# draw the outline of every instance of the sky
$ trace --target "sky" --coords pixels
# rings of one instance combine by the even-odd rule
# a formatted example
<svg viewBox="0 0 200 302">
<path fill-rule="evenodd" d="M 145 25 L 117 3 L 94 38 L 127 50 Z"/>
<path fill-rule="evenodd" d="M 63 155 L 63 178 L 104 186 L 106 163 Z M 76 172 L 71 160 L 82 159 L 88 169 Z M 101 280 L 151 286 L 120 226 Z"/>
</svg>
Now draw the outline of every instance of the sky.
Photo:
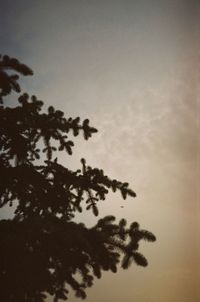
<svg viewBox="0 0 200 302">
<path fill-rule="evenodd" d="M 88 143 L 79 138 L 72 158 L 62 155 L 60 160 L 69 166 L 78 167 L 80 158 L 85 157 L 90 165 L 103 168 L 109 176 L 124 181 L 128 181 L 137 194 L 137 198 L 123 202 L 119 196 L 111 194 L 108 199 L 100 205 L 100 216 L 111 214 L 118 218 L 125 217 L 129 222 L 138 221 L 142 227 L 152 231 L 157 237 L 156 243 L 142 243 L 140 250 L 147 258 L 150 264 L 146 269 L 134 266 L 126 271 L 119 270 L 118 274 L 104 273 L 102 280 L 96 280 L 95 285 L 87 291 L 87 301 L 122 302 L 179 302 L 200 301 L 200 251 L 199 228 L 199 121 L 199 37 L 200 22 L 198 1 L 174 0 L 106 0 L 62 0 L 8 1 L 0 0 L 0 27 L 1 53 L 16 57 L 35 70 L 33 78 L 27 78 L 22 81 L 23 90 L 36 95 L 48 105 L 52 105 L 64 111 L 67 116 L 89 118 L 91 122 L 99 131 Z M 95 218 L 89 214 L 79 217 L 89 225 L 95 223 Z M 71 294 L 70 301 L 78 301 Z M 9 214 L 5 209 L 1 216 Z"/>
</svg>

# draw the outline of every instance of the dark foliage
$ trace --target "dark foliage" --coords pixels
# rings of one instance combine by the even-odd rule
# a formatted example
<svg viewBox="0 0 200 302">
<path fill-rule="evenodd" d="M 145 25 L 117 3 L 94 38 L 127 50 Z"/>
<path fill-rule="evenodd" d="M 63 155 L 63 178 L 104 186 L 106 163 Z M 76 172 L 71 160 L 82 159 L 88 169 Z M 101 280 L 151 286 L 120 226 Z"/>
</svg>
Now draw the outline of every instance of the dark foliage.
<svg viewBox="0 0 200 302">
<path fill-rule="evenodd" d="M 103 270 L 109 270 L 115 273 L 119 263 L 126 270 L 133 260 L 137 265 L 146 266 L 147 260 L 138 250 L 140 240 L 155 241 L 155 235 L 145 230 L 141 230 L 136 222 L 127 227 L 126 220 L 122 219 L 119 223 L 115 223 L 115 217 L 109 216 L 99 220 L 94 227 L 88 228 L 83 224 L 74 222 L 73 219 L 77 211 L 82 212 L 83 206 L 86 205 L 86 210 L 91 210 L 96 217 L 98 213 L 98 202 L 105 199 L 110 190 L 114 191 L 120 191 L 123 199 L 136 196 L 135 192 L 129 188 L 129 184 L 114 180 L 105 175 L 103 170 L 87 166 L 85 159 L 81 159 L 81 170 L 72 171 L 60 164 L 54 154 L 58 151 L 64 151 L 71 155 L 74 144 L 69 136 L 78 136 L 81 132 L 86 140 L 98 130 L 90 126 L 88 118 L 81 122 L 79 117 L 75 118 L 66 118 L 63 112 L 55 109 L 51 106 L 46 114 L 42 110 L 43 103 L 34 96 L 30 97 L 27 93 L 23 94 L 18 98 L 19 106 L 12 108 L 3 105 L 3 97 L 14 91 L 20 92 L 20 86 L 18 82 L 18 74 L 27 75 L 33 74 L 30 68 L 16 60 L 7 56 L 0 56 L 0 99 L 2 103 L 0 107 L 0 173 L 1 177 L 0 188 L 0 207 L 15 204 L 15 212 L 13 220 L 0 220 L 0 300 L 4 302 L 41 302 L 45 300 L 45 293 L 48 293 L 54 297 L 54 301 L 66 300 L 68 296 L 68 284 L 74 290 L 77 297 L 86 298 L 85 289 L 93 284 L 94 277 L 100 278 Z"/>
</svg>

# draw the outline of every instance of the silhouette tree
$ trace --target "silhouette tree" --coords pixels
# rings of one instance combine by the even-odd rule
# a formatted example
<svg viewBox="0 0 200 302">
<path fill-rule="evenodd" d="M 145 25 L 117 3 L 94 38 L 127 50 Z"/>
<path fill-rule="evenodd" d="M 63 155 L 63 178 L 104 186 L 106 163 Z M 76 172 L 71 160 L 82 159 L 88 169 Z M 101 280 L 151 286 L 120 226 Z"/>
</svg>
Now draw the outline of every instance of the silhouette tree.
<svg viewBox="0 0 200 302">
<path fill-rule="evenodd" d="M 98 203 L 105 199 L 110 190 L 121 192 L 122 198 L 135 197 L 135 192 L 129 188 L 129 184 L 114 180 L 105 175 L 103 170 L 87 166 L 85 159 L 81 159 L 81 169 L 73 171 L 60 164 L 56 157 L 57 151 L 64 151 L 71 155 L 74 144 L 69 135 L 77 136 L 82 132 L 84 139 L 90 138 L 97 130 L 90 126 L 88 118 L 81 122 L 79 117 L 75 118 L 66 118 L 63 112 L 50 106 L 46 114 L 42 109 L 43 103 L 34 96 L 30 97 L 26 92 L 18 97 L 18 107 L 8 107 L 3 104 L 3 99 L 13 91 L 20 93 L 19 74 L 26 76 L 34 74 L 31 69 L 17 60 L 6 56 L 0 56 L 0 157 L 0 208 L 8 204 L 16 208 L 12 219 L 0 220 L 0 301 L 39 302 L 44 301 L 47 293 L 53 296 L 55 301 L 68 299 L 68 285 L 74 290 L 77 297 L 86 298 L 85 288 L 92 286 L 94 277 L 100 278 L 102 271 L 108 271 L 117 272 L 117 266 L 121 264 L 122 268 L 127 269 L 132 261 L 141 266 L 147 266 L 147 260 L 138 250 L 140 240 L 155 241 L 155 237 L 152 233 L 145 230 L 141 230 L 138 223 L 134 222 L 127 228 L 125 219 L 121 219 L 117 224 L 114 216 L 107 216 L 98 220 L 95 226 L 88 228 L 82 223 L 73 222 L 75 214 L 84 210 L 92 211 L 94 215 L 98 215 Z"/>
</svg>

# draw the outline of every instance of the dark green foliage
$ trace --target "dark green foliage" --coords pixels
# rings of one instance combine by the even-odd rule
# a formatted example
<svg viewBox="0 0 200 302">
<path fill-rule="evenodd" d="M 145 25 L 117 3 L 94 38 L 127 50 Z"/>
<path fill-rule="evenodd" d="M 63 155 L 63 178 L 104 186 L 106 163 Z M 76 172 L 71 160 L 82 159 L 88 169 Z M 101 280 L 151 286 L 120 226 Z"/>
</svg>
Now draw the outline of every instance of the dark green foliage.
<svg viewBox="0 0 200 302">
<path fill-rule="evenodd" d="M 16 59 L 15 58 L 11 58 L 7 55 L 3 56 L 0 55 L 0 102 L 2 102 L 2 97 L 3 97 L 11 93 L 12 90 L 19 92 L 21 91 L 20 86 L 17 81 L 19 78 L 18 74 L 15 73 L 11 75 L 9 71 L 13 72 L 13 71 L 21 74 L 25 76 L 28 75 L 32 75 L 33 73 L 31 69 L 27 66 L 21 63 Z"/>
<path fill-rule="evenodd" d="M 88 228 L 83 224 L 74 222 L 73 219 L 77 212 L 81 212 L 85 209 L 93 211 L 93 215 L 98 216 L 98 202 L 105 199 L 109 191 L 119 191 L 124 199 L 137 196 L 129 187 L 129 184 L 114 180 L 105 175 L 104 171 L 87 165 L 85 159 L 81 159 L 81 169 L 73 171 L 60 164 L 56 156 L 57 151 L 65 151 L 71 156 L 74 144 L 71 137 L 82 134 L 85 140 L 98 130 L 90 126 L 88 118 L 81 122 L 80 118 L 66 118 L 63 112 L 50 106 L 47 113 L 42 111 L 43 102 L 25 93 L 18 97 L 19 106 L 12 108 L 2 105 L 0 107 L 0 172 L 1 177 L 0 188 L 0 207 L 15 204 L 15 212 L 13 220 L 0 220 L 0 282 L 1 286 L 0 300 L 4 302 L 18 301 L 23 302 L 41 302 L 45 300 L 45 293 L 52 295 L 55 301 L 68 299 L 68 285 L 74 290 L 77 297 L 86 298 L 85 289 L 92 286 L 94 277 L 100 278 L 102 271 L 110 270 L 115 273 L 119 264 L 125 269 L 129 267 L 132 261 L 141 266 L 147 266 L 147 259 L 138 252 L 140 240 L 155 241 L 155 235 L 145 230 L 141 230 L 138 223 L 134 222 L 127 228 L 125 218 L 115 223 L 115 217 L 109 216 L 100 219 L 94 227 Z M 31 75 L 32 71 L 25 65 L 7 56 L 0 57 L 0 100 L 13 91 L 20 92 L 17 73 L 24 75 Z"/>
</svg>

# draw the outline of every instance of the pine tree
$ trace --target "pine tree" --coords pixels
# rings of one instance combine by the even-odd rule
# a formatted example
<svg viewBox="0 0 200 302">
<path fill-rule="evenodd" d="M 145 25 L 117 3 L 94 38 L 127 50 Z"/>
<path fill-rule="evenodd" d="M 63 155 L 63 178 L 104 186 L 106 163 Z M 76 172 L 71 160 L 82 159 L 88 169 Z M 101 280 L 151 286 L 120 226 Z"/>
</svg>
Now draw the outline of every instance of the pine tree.
<svg viewBox="0 0 200 302">
<path fill-rule="evenodd" d="M 119 191 L 124 199 L 136 196 L 135 192 L 129 188 L 129 184 L 114 180 L 105 175 L 103 170 L 87 166 L 85 159 L 81 159 L 81 168 L 73 171 L 62 165 L 56 155 L 60 150 L 72 155 L 74 142 L 69 139 L 69 135 L 77 136 L 82 133 L 85 140 L 90 138 L 97 130 L 91 126 L 88 119 L 81 121 L 79 117 L 75 118 L 66 118 L 63 112 L 50 106 L 46 113 L 43 109 L 43 103 L 34 96 L 29 97 L 27 93 L 21 94 L 18 98 L 18 105 L 14 107 L 4 106 L 3 99 L 14 91 L 20 94 L 21 90 L 18 82 L 19 74 L 26 76 L 34 74 L 31 69 L 17 60 L 8 56 L 0 56 L 0 170 L 1 179 L 0 186 L 0 208 L 9 205 L 15 208 L 14 218 L 0 221 L 0 301 L 39 302 L 45 301 L 46 292 L 54 297 L 54 301 L 68 299 L 68 285 L 74 290 L 77 297 L 86 298 L 85 290 L 93 284 L 94 277 L 100 278 L 103 271 L 111 271 L 116 274 L 118 265 L 125 269 L 129 267 L 132 262 L 142 266 L 147 266 L 147 260 L 138 250 L 140 240 L 155 241 L 155 236 L 150 232 L 140 229 L 139 224 L 134 221 L 128 228 L 126 220 L 122 219 L 117 223 L 114 216 L 107 216 L 97 221 L 96 225 L 90 228 L 86 227 L 83 223 L 78 223 L 74 221 L 75 214 L 84 210 L 92 211 L 94 215 L 98 217 L 98 203 L 106 198 L 109 191 Z"/>
</svg>

